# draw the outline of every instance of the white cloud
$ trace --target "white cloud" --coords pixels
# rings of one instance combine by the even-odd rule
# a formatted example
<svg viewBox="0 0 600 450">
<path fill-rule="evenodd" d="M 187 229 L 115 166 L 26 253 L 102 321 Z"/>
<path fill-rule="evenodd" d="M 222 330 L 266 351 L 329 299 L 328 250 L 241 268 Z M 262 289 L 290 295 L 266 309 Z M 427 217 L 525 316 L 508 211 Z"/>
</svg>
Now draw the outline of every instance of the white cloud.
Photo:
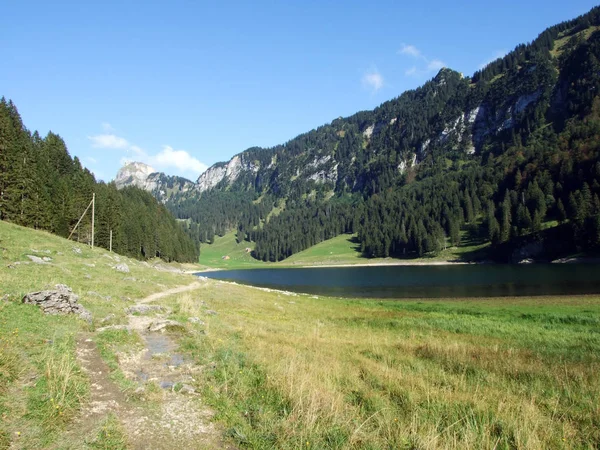
<svg viewBox="0 0 600 450">
<path fill-rule="evenodd" d="M 122 151 L 127 154 L 120 158 L 120 164 L 123 165 L 136 161 L 148 164 L 168 174 L 176 174 L 182 176 L 189 176 L 197 177 L 209 167 L 200 161 L 185 150 L 176 150 L 172 147 L 168 145 L 164 145 L 161 151 L 155 154 L 150 154 L 137 145 L 131 143 L 125 138 L 118 136 L 113 133 L 105 132 L 107 133 L 92 136 L 88 136 L 93 148 L 102 149 L 114 149 Z M 108 123 L 103 123 L 102 128 L 107 132 L 109 127 L 112 129 Z M 96 164 L 96 159 L 88 156 L 87 160 Z"/>
<path fill-rule="evenodd" d="M 153 166 L 164 169 L 174 168 L 181 172 L 191 174 L 198 176 L 208 168 L 207 165 L 197 159 L 184 150 L 174 150 L 171 146 L 165 145 L 162 151 L 155 155 L 149 157 L 149 160 Z"/>
<path fill-rule="evenodd" d="M 415 58 L 421 61 L 418 65 L 414 65 L 405 71 L 405 76 L 420 77 L 426 76 L 433 72 L 438 71 L 447 65 L 444 62 L 437 58 L 431 59 L 427 58 L 420 50 L 413 45 L 403 43 L 401 49 L 396 53 L 414 58 Z"/>
<path fill-rule="evenodd" d="M 438 59 L 434 59 L 430 61 L 429 61 L 427 65 L 427 70 L 430 71 L 438 71 L 444 67 L 446 66 L 444 62 Z"/>
<path fill-rule="evenodd" d="M 483 69 L 484 68 L 489 64 L 500 58 L 504 57 L 508 52 L 507 50 L 497 50 L 487 61 L 479 65 L 479 69 Z"/>
<path fill-rule="evenodd" d="M 384 86 L 384 81 L 383 76 L 379 73 L 377 69 L 372 69 L 365 74 L 362 79 L 362 85 L 370 89 L 374 92 L 376 92 Z"/>
<path fill-rule="evenodd" d="M 102 135 L 88 136 L 88 139 L 92 141 L 92 147 L 96 148 L 119 149 L 127 149 L 131 146 L 126 139 L 117 136 L 113 134 L 100 134 Z"/>
<path fill-rule="evenodd" d="M 129 145 L 129 150 L 135 154 L 139 156 L 146 156 L 146 154 L 143 149 L 135 145 L 131 145 L 130 147 Z"/>
<path fill-rule="evenodd" d="M 403 43 L 401 48 L 402 49 L 398 50 L 398 54 L 409 55 L 407 56 L 417 57 L 421 57 L 421 52 L 415 46 Z"/>
</svg>

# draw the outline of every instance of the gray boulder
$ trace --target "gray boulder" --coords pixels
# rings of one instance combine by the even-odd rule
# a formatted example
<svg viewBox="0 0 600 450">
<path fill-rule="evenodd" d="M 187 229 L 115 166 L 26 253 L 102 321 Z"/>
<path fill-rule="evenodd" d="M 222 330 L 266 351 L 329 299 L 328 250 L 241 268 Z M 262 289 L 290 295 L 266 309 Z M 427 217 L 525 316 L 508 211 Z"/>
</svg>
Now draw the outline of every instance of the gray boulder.
<svg viewBox="0 0 600 450">
<path fill-rule="evenodd" d="M 120 263 L 115 266 L 114 269 L 120 272 L 127 273 L 131 272 L 130 271 L 128 266 L 124 263 Z"/>
<path fill-rule="evenodd" d="M 148 326 L 147 331 L 154 332 L 163 331 L 167 329 L 172 328 L 185 329 L 184 325 L 176 321 L 171 320 L 167 319 L 163 319 L 154 321 Z"/>
<path fill-rule="evenodd" d="M 78 315 L 81 319 L 85 320 L 90 324 L 92 319 L 91 313 L 85 309 L 82 305 L 78 303 L 78 296 L 74 294 L 68 286 L 60 284 L 56 284 L 55 290 L 47 290 L 29 293 L 23 297 L 22 302 L 28 304 L 34 304 L 40 307 L 45 314 L 57 315 L 74 314 Z"/>
<path fill-rule="evenodd" d="M 37 256 L 33 255 L 26 255 L 26 257 L 30 259 L 33 263 L 40 264 L 47 264 L 49 263 L 45 260 Z"/>
</svg>

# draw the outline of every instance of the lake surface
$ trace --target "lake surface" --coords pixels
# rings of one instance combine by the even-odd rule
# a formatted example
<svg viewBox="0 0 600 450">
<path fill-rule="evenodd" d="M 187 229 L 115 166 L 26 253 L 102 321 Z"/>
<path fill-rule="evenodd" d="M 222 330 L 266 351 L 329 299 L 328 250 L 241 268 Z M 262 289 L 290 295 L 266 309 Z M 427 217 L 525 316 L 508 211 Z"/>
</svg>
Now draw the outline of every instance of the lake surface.
<svg viewBox="0 0 600 450">
<path fill-rule="evenodd" d="M 257 269 L 204 272 L 196 274 L 205 277 L 282 290 L 319 295 L 362 298 L 419 298 L 476 297 L 596 294 L 600 294 L 600 264 L 556 264 L 500 265 L 482 265 L 410 266 L 380 266 L 358 267 L 316 268 Z"/>
</svg>

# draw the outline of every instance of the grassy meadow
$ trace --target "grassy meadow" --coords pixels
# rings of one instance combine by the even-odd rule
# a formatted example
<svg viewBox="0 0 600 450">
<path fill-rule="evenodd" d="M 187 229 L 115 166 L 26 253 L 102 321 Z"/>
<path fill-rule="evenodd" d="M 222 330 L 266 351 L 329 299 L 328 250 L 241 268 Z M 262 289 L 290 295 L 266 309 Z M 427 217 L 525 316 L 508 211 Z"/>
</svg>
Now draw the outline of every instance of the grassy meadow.
<svg viewBox="0 0 600 450">
<path fill-rule="evenodd" d="M 125 308 L 134 300 L 175 286 L 188 284 L 193 280 L 192 276 L 157 270 L 146 264 L 99 249 L 63 239 L 45 232 L 36 231 L 0 221 L 0 448 L 50 448 L 72 423 L 82 405 L 89 396 L 89 381 L 78 365 L 74 354 L 77 334 L 92 331 L 105 316 L 114 315 L 106 324 L 125 323 Z M 80 297 L 80 301 L 93 315 L 95 322 L 91 325 L 72 316 L 45 316 L 35 306 L 20 304 L 25 293 L 51 288 L 57 283 L 66 284 Z M 52 258 L 49 264 L 36 264 L 28 260 L 27 255 Z M 121 273 L 112 268 L 119 262 L 126 263 L 131 273 Z M 96 443 L 90 448 L 106 448 L 100 431 L 100 438 L 90 440 Z"/>
<path fill-rule="evenodd" d="M 171 309 L 169 318 L 186 324 L 185 331 L 174 335 L 184 356 L 198 368 L 194 387 L 213 410 L 225 441 L 238 448 L 261 449 L 503 449 L 524 448 L 592 449 L 600 447 L 600 296 L 388 301 L 327 298 L 265 290 L 212 280 L 203 280 L 200 289 L 165 297 L 155 302 Z M 93 334 L 101 318 L 114 313 L 111 324 L 126 323 L 124 308 L 135 299 L 193 281 L 190 275 L 159 271 L 140 262 L 121 258 L 132 270 L 127 275 L 114 271 L 114 255 L 50 235 L 0 222 L 0 379 L 0 448 L 60 448 L 60 436 L 72 430 L 79 412 L 89 399 L 90 386 L 75 357 L 76 337 L 82 333 Z M 36 307 L 19 303 L 24 293 L 58 283 L 70 285 L 95 318 L 92 325 L 72 317 L 43 315 Z M 116 411 L 100 424 L 93 435 L 67 448 L 129 448 L 132 436 L 126 436 Z M 114 351 L 138 350 L 139 340 L 123 331 L 110 336 L 102 332 L 95 338 L 121 390 L 132 389 L 119 370 L 120 362 Z M 29 253 L 53 257 L 52 265 L 19 264 Z M 201 317 L 205 326 L 189 324 L 189 317 Z M 207 308 L 218 312 L 208 316 Z"/>
<path fill-rule="evenodd" d="M 598 297 L 380 302 L 293 296 L 217 282 L 202 297 L 220 314 L 210 321 L 209 333 L 201 339 L 184 339 L 182 344 L 201 364 L 212 365 L 203 382 L 203 393 L 218 412 L 217 418 L 225 423 L 230 437 L 242 448 L 359 448 L 363 449 L 422 448 L 596 448 L 600 443 L 600 384 L 600 301 Z M 200 307 L 192 296 L 172 300 L 180 314 L 198 315 Z"/>
<path fill-rule="evenodd" d="M 293 255 L 280 262 L 274 263 L 265 262 L 254 259 L 246 250 L 246 248 L 254 249 L 254 243 L 244 242 L 238 244 L 235 232 L 230 232 L 221 237 L 217 235 L 213 244 L 202 244 L 199 262 L 202 266 L 209 268 L 230 269 L 238 269 L 267 267 L 271 268 L 307 266 L 373 264 L 389 264 L 401 262 L 401 260 L 389 258 L 365 258 L 360 251 L 360 244 L 356 239 L 355 235 L 345 234 L 339 235 Z M 427 256 L 420 258 L 411 258 L 409 263 L 422 263 L 446 261 L 456 261 L 485 250 L 489 244 L 471 240 L 467 230 L 461 230 L 462 243 L 456 247 L 448 247 L 434 256 Z M 230 256 L 226 261 L 223 256 Z"/>
</svg>

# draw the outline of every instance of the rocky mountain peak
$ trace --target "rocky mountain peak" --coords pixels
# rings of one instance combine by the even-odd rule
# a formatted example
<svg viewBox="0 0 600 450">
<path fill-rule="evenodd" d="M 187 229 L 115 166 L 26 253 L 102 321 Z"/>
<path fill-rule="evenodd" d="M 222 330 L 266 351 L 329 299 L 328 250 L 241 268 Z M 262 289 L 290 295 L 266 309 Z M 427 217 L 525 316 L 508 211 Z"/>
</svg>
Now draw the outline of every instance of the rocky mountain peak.
<svg viewBox="0 0 600 450">
<path fill-rule="evenodd" d="M 140 162 L 131 162 L 120 168 L 114 180 L 117 187 L 120 189 L 124 187 L 133 185 L 143 189 L 150 174 L 157 172 L 155 169 L 148 165 Z"/>
<path fill-rule="evenodd" d="M 195 185 L 192 181 L 178 176 L 170 176 L 158 171 L 146 164 L 139 162 L 132 162 L 125 165 L 118 171 L 114 181 L 118 189 L 121 189 L 128 186 L 135 186 L 152 194 L 160 202 L 164 203 L 173 195 L 186 192 L 193 189 Z"/>
</svg>

